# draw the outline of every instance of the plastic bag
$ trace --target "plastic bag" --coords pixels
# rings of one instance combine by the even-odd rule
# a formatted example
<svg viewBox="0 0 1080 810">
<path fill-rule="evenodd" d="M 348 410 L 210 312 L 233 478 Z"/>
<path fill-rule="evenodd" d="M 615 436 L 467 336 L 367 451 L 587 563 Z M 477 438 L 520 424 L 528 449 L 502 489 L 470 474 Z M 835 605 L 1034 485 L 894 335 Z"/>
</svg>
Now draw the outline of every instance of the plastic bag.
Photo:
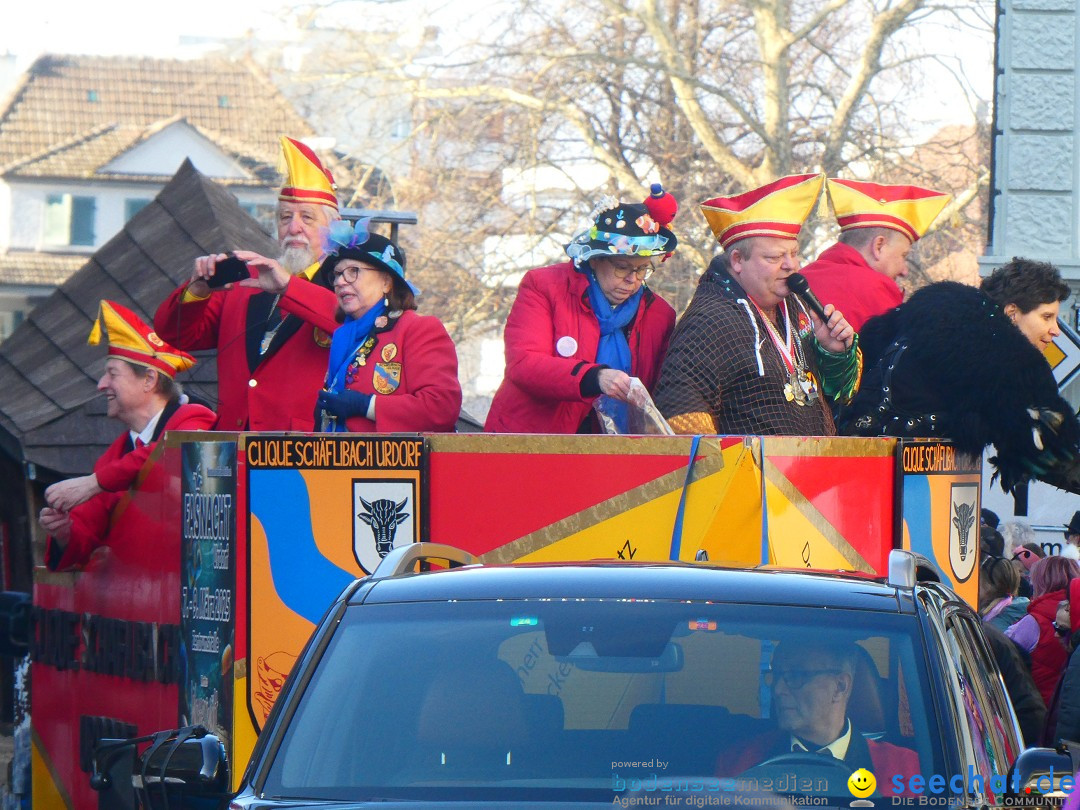
<svg viewBox="0 0 1080 810">
<path fill-rule="evenodd" d="M 593 407 L 597 414 L 601 429 L 605 434 L 630 435 L 676 435 L 670 427 L 654 403 L 648 391 L 638 378 L 632 376 L 628 403 L 602 394 L 594 400 Z"/>
</svg>

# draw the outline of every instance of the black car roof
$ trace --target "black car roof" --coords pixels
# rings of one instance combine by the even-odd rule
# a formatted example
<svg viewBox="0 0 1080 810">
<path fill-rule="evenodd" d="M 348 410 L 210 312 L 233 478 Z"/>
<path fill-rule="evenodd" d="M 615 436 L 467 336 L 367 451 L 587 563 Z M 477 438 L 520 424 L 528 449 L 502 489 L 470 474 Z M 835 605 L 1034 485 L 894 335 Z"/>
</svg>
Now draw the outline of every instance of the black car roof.
<svg viewBox="0 0 1080 810">
<path fill-rule="evenodd" d="M 472 566 L 378 579 L 353 591 L 352 602 L 377 603 L 431 601 L 548 598 L 618 598 L 707 601 L 719 603 L 789 605 L 861 609 L 891 612 L 914 612 L 909 592 L 875 579 L 830 573 L 767 569 L 747 570 L 674 563 L 633 563 L 600 561 L 591 563 L 521 564 L 502 566 Z"/>
</svg>

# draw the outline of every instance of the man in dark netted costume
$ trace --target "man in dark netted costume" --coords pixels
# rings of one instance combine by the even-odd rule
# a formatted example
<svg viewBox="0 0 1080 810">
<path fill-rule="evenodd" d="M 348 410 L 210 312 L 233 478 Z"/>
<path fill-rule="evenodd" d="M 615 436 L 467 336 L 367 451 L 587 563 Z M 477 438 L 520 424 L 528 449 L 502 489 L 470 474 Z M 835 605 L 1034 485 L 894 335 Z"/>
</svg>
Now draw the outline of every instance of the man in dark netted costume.
<svg viewBox="0 0 1080 810">
<path fill-rule="evenodd" d="M 835 428 L 827 400 L 848 398 L 857 387 L 861 365 L 857 339 L 846 319 L 830 305 L 826 309 L 826 324 L 814 318 L 787 286 L 787 279 L 800 268 L 797 237 L 804 219 L 816 201 L 823 182 L 822 175 L 802 175 L 783 178 L 753 191 L 704 203 L 701 208 L 726 252 L 711 262 L 688 308 L 674 331 L 655 391 L 655 402 L 677 434 L 835 435 Z"/>
<path fill-rule="evenodd" d="M 992 460 L 1007 491 L 1032 477 L 1046 480 L 1078 457 L 1080 426 L 1070 405 L 1060 396 L 1051 369 L 1040 351 L 1057 332 L 1056 317 L 1059 304 L 1069 293 L 1054 266 L 1016 258 L 983 281 L 982 290 L 955 282 L 939 282 L 920 289 L 903 305 L 869 321 L 860 335 L 866 369 L 859 393 L 836 417 L 842 434 L 867 436 L 936 437 L 951 439 L 959 451 L 977 456 L 992 443 L 998 453 Z"/>
</svg>

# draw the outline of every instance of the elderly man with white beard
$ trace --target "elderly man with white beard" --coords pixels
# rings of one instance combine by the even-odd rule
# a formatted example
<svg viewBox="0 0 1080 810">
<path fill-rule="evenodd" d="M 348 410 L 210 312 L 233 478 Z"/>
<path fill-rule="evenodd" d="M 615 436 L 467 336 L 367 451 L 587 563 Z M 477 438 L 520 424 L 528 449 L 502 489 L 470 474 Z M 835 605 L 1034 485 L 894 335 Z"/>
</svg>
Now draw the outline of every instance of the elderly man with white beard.
<svg viewBox="0 0 1080 810">
<path fill-rule="evenodd" d="M 161 304 L 154 317 L 155 330 L 166 340 L 187 351 L 217 349 L 219 393 L 217 430 L 313 431 L 315 401 L 327 366 L 330 336 L 324 327 L 333 321 L 333 296 L 318 295 L 321 243 L 320 230 L 340 218 L 333 177 L 310 148 L 291 138 L 280 139 L 288 168 L 286 183 L 279 194 L 278 232 L 282 253 L 277 260 L 239 249 L 233 255 L 257 273 L 253 276 L 217 287 L 212 281 L 227 254 L 204 255 L 195 260 L 192 276 Z"/>
</svg>

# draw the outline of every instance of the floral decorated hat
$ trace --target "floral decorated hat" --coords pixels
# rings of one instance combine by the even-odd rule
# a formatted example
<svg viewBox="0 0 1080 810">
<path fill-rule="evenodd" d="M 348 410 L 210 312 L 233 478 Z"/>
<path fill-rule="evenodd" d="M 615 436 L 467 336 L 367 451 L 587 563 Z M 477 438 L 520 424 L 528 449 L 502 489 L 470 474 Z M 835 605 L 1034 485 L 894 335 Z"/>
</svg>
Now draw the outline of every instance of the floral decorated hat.
<svg viewBox="0 0 1080 810">
<path fill-rule="evenodd" d="M 338 261 L 347 258 L 363 262 L 389 273 L 395 282 L 407 286 L 415 296 L 421 292 L 414 284 L 405 278 L 406 257 L 403 250 L 385 236 L 369 231 L 369 218 L 357 219 L 354 225 L 345 220 L 335 220 L 328 228 L 322 229 L 322 246 L 325 257 L 318 271 L 328 287 L 333 287 L 333 271 Z"/>
<path fill-rule="evenodd" d="M 609 195 L 600 200 L 594 208 L 591 216 L 592 225 L 576 234 L 566 248 L 566 252 L 576 265 L 594 257 L 624 255 L 649 257 L 667 255 L 674 251 L 677 245 L 677 239 L 674 233 L 664 226 L 670 222 L 670 216 L 665 222 L 655 206 L 652 212 L 648 203 L 624 203 Z M 674 217 L 674 208 L 669 215 Z"/>
</svg>

